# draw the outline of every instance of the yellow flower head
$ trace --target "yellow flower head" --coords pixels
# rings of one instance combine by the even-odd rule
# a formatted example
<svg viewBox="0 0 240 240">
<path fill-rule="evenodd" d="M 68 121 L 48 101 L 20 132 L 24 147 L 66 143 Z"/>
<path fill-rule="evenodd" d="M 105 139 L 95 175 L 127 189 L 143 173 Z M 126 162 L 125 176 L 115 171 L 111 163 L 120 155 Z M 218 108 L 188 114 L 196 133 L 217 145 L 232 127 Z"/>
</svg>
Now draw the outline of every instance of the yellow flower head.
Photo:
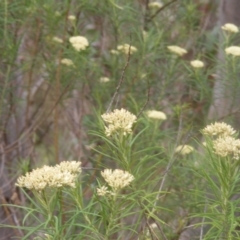
<svg viewBox="0 0 240 240">
<path fill-rule="evenodd" d="M 203 135 L 211 136 L 211 137 L 215 136 L 217 137 L 230 136 L 235 134 L 236 132 L 231 126 L 223 122 L 216 122 L 206 126 L 202 131 Z"/>
<path fill-rule="evenodd" d="M 107 136 L 110 136 L 116 133 L 123 133 L 123 135 L 126 135 L 132 132 L 132 127 L 134 122 L 135 124 L 136 120 L 136 116 L 124 109 L 119 109 L 121 110 L 115 109 L 114 111 L 110 113 L 106 113 L 102 115 L 102 119 L 109 125 L 107 126 L 105 126 L 105 132 Z"/>
<path fill-rule="evenodd" d="M 194 151 L 194 148 L 192 146 L 188 145 L 179 145 L 175 150 L 175 152 L 181 154 L 182 155 L 186 155 Z"/>
<path fill-rule="evenodd" d="M 81 162 L 71 161 L 72 162 L 64 161 L 54 167 L 48 166 L 44 166 L 41 168 L 34 169 L 33 171 L 28 173 L 24 176 L 20 176 L 17 180 L 16 186 L 23 187 L 30 189 L 31 190 L 41 191 L 48 187 L 53 188 L 58 188 L 66 186 L 73 187 L 74 189 L 77 176 L 81 171 L 80 164 L 81 166 Z"/>
<path fill-rule="evenodd" d="M 167 118 L 166 114 L 160 111 L 152 110 L 148 110 L 150 111 L 146 111 L 146 113 L 149 118 L 161 120 L 166 120 Z"/>
<path fill-rule="evenodd" d="M 105 83 L 110 81 L 111 80 L 107 77 L 102 77 L 98 80 L 102 83 Z"/>
<path fill-rule="evenodd" d="M 216 154 L 222 157 L 231 156 L 235 159 L 237 159 L 237 161 L 240 157 L 240 140 L 238 139 L 236 139 L 230 136 L 223 136 L 225 137 L 220 137 L 213 141 L 213 147 L 215 151 L 215 155 Z"/>
<path fill-rule="evenodd" d="M 185 49 L 178 46 L 169 46 L 167 47 L 170 52 L 171 50 L 171 52 L 176 54 L 180 56 L 182 56 L 186 54 L 187 54 L 187 50 L 185 50 Z"/>
<path fill-rule="evenodd" d="M 193 66 L 192 67 L 196 68 L 200 68 L 204 67 L 204 63 L 202 61 L 198 60 L 194 60 L 189 63 Z"/>
<path fill-rule="evenodd" d="M 55 37 L 52 38 L 52 40 L 59 43 L 63 43 L 63 40 L 60 38 L 55 36 Z"/>
<path fill-rule="evenodd" d="M 128 44 L 122 44 L 124 45 L 119 45 L 117 48 L 118 51 L 124 53 L 126 55 L 128 55 L 128 53 L 132 54 L 136 52 L 137 52 L 137 48 L 133 46 L 131 46 Z"/>
<path fill-rule="evenodd" d="M 72 45 L 77 51 L 85 50 L 89 45 L 87 38 L 86 38 L 82 36 L 72 36 L 74 37 L 70 37 L 69 40 L 69 41 Z"/>
<path fill-rule="evenodd" d="M 69 15 L 68 18 L 70 21 L 75 21 L 76 19 L 77 18 L 73 15 Z"/>
<path fill-rule="evenodd" d="M 114 55 L 119 55 L 119 51 L 118 51 L 114 49 L 110 50 L 110 53 Z"/>
<path fill-rule="evenodd" d="M 101 186 L 103 187 L 97 188 L 97 195 L 100 196 L 104 196 L 109 193 L 108 188 L 105 186 Z"/>
<path fill-rule="evenodd" d="M 225 48 L 225 52 L 227 55 L 240 56 L 240 47 L 236 46 L 231 46 L 227 48 Z"/>
<path fill-rule="evenodd" d="M 74 66 L 74 64 L 72 60 L 70 59 L 65 58 L 61 60 L 61 63 L 67 66 Z"/>
<path fill-rule="evenodd" d="M 116 191 L 123 188 L 127 186 L 134 180 L 134 176 L 129 173 L 129 172 L 118 169 L 113 170 L 111 169 L 105 169 L 105 170 L 101 172 L 101 174 L 104 179 L 113 190 Z"/>
<path fill-rule="evenodd" d="M 156 9 L 157 10 L 161 8 L 162 6 L 163 8 L 163 4 L 157 1 L 153 1 L 155 2 L 151 2 L 148 4 L 148 8 L 151 9 Z"/>
<path fill-rule="evenodd" d="M 228 32 L 235 33 L 239 32 L 239 28 L 235 25 L 231 23 L 227 23 L 221 27 L 223 30 Z"/>
</svg>

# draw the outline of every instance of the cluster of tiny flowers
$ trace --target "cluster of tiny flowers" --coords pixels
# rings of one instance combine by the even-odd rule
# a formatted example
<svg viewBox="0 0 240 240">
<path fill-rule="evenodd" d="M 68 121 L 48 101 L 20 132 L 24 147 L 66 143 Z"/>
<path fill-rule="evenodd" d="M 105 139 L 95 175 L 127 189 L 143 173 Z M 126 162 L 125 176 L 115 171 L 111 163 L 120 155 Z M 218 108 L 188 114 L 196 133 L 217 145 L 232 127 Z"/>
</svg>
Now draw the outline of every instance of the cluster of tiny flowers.
<svg viewBox="0 0 240 240">
<path fill-rule="evenodd" d="M 232 156 L 233 158 L 238 160 L 240 157 L 240 139 L 237 139 L 233 136 L 236 132 L 231 126 L 227 124 L 222 122 L 223 123 L 216 122 L 216 123 L 209 125 L 202 130 L 202 134 L 213 137 L 218 137 L 212 141 L 213 145 L 214 153 L 219 156 L 224 157 L 228 156 Z"/>
<path fill-rule="evenodd" d="M 167 118 L 166 114 L 160 111 L 152 110 L 148 110 L 150 111 L 146 111 L 147 116 L 150 118 L 160 120 L 166 120 Z"/>
<path fill-rule="evenodd" d="M 235 33 L 239 32 L 239 30 L 237 26 L 231 23 L 227 23 L 221 27 L 223 30 L 228 32 Z"/>
<path fill-rule="evenodd" d="M 119 51 L 118 51 L 114 49 L 110 50 L 110 53 L 114 55 L 119 55 Z"/>
<path fill-rule="evenodd" d="M 126 55 L 130 54 L 130 55 L 136 52 L 137 52 L 137 48 L 133 46 L 131 46 L 128 44 L 124 44 L 122 45 L 118 45 L 117 48 L 118 51 Z"/>
<path fill-rule="evenodd" d="M 101 174 L 104 179 L 111 188 L 115 191 L 117 191 L 127 186 L 134 180 L 134 176 L 127 172 L 119 169 L 111 170 L 113 169 L 105 169 L 105 170 L 101 172 Z M 102 189 L 98 191 L 101 193 L 103 193 L 107 191 L 107 189 L 102 187 Z"/>
<path fill-rule="evenodd" d="M 194 148 L 192 146 L 188 145 L 179 145 L 175 150 L 175 152 L 181 154 L 182 155 L 186 155 L 194 151 Z"/>
<path fill-rule="evenodd" d="M 102 83 L 105 83 L 110 81 L 111 80 L 107 77 L 102 77 L 98 80 Z"/>
<path fill-rule="evenodd" d="M 190 62 L 191 66 L 195 68 L 200 68 L 204 67 L 204 63 L 202 61 L 198 60 L 194 60 Z"/>
<path fill-rule="evenodd" d="M 81 171 L 81 162 L 71 161 L 64 161 L 59 164 L 53 167 L 49 166 L 44 166 L 41 168 L 34 169 L 33 171 L 28 173 L 24 176 L 18 177 L 16 185 L 18 186 L 27 188 L 31 190 L 41 191 L 48 187 L 53 188 L 58 188 L 66 186 L 73 187 L 74 189 L 77 176 Z"/>
<path fill-rule="evenodd" d="M 227 47 L 225 50 L 225 52 L 227 55 L 240 56 L 240 47 L 236 46 L 229 46 L 231 47 Z"/>
<path fill-rule="evenodd" d="M 104 196 L 108 194 L 109 193 L 111 192 L 107 190 L 109 189 L 105 186 L 101 186 L 103 187 L 97 188 L 97 195 L 100 196 Z"/>
<path fill-rule="evenodd" d="M 148 4 L 148 8 L 152 9 L 156 9 L 157 10 L 161 8 L 162 6 L 163 8 L 163 4 L 159 2 L 155 1 L 156 2 L 152 2 Z"/>
<path fill-rule="evenodd" d="M 105 126 L 105 134 L 108 136 L 110 136 L 116 133 L 122 132 L 124 135 L 128 134 L 132 132 L 132 126 L 136 121 L 136 116 L 124 109 L 119 109 L 121 110 L 115 109 L 114 111 L 110 113 L 106 113 L 101 116 L 104 121 L 109 125 L 107 126 Z"/>
<path fill-rule="evenodd" d="M 77 20 L 75 19 L 77 18 L 73 15 L 69 15 L 68 18 L 68 20 L 73 21 Z"/>
<path fill-rule="evenodd" d="M 63 40 L 60 38 L 55 36 L 55 37 L 52 38 L 52 40 L 59 43 L 63 43 Z"/>
<path fill-rule="evenodd" d="M 229 156 L 233 156 L 233 158 L 238 160 L 240 157 L 240 139 L 235 139 L 234 137 L 228 136 L 223 136 L 225 137 L 220 137 L 213 141 L 213 147 L 215 154 L 220 156 L 223 157 Z"/>
<path fill-rule="evenodd" d="M 167 47 L 170 52 L 171 50 L 171 52 L 176 54 L 180 56 L 182 56 L 186 54 L 187 54 L 187 50 L 185 50 L 185 49 L 178 46 L 169 46 Z"/>
<path fill-rule="evenodd" d="M 77 51 L 85 50 L 89 45 L 88 41 L 85 37 L 81 36 L 72 36 L 74 37 L 70 37 L 69 40 L 69 41 L 72 45 Z"/>
<path fill-rule="evenodd" d="M 61 60 L 61 63 L 67 66 L 74 66 L 74 64 L 72 60 L 70 59 L 65 58 Z"/>
<path fill-rule="evenodd" d="M 61 16 L 61 13 L 59 11 L 55 11 L 55 16 L 57 17 Z"/>
<path fill-rule="evenodd" d="M 62 161 L 61 163 L 55 166 L 55 168 L 59 169 L 62 172 L 66 171 L 71 173 L 72 174 L 77 174 L 81 172 L 81 167 L 80 169 L 81 163 L 82 162 L 76 161 Z"/>
<path fill-rule="evenodd" d="M 211 137 L 215 136 L 217 137 L 222 136 L 220 137 L 226 136 L 230 136 L 235 134 L 236 132 L 231 126 L 223 122 L 216 122 L 214 123 L 209 125 L 205 127 L 202 131 L 203 135 L 211 136 Z"/>
</svg>

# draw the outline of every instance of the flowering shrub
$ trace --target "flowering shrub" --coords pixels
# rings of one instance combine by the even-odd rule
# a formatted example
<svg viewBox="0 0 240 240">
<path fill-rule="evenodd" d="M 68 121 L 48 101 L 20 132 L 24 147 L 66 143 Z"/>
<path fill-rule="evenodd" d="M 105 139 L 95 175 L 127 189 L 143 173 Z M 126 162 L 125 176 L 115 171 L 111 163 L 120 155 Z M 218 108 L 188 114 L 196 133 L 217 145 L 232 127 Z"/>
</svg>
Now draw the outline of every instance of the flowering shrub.
<svg viewBox="0 0 240 240">
<path fill-rule="evenodd" d="M 117 110 L 119 109 L 115 109 L 114 111 L 110 113 L 106 113 L 102 115 L 102 119 L 108 124 L 105 128 L 105 132 L 107 136 L 110 136 L 116 133 L 120 133 L 121 134 L 126 135 L 132 132 L 132 127 L 133 125 L 136 121 L 136 116 L 127 111 L 128 110 L 123 109 Z"/>
<path fill-rule="evenodd" d="M 117 46 L 118 53 L 119 52 L 120 52 L 126 55 L 128 55 L 128 53 L 133 54 L 135 52 L 137 52 L 137 48 L 128 44 L 125 44 Z M 112 53 L 114 53 L 113 51 Z"/>
<path fill-rule="evenodd" d="M 186 54 L 187 54 L 187 50 L 185 50 L 185 49 L 178 46 L 169 46 L 167 47 L 169 51 L 176 54 L 180 56 L 182 56 Z"/>
<path fill-rule="evenodd" d="M 0 137 L 1 209 L 0 238 L 38 239 L 97 239 L 104 240 L 183 239 L 186 231 L 197 232 L 195 236 L 190 235 L 190 239 L 240 239 L 240 233 L 238 227 L 239 201 L 235 196 L 239 189 L 239 166 L 240 146 L 235 119 L 238 114 L 239 82 L 239 26 L 227 22 L 221 27 L 209 26 L 210 7 L 218 1 L 167 1 L 128 1 L 29 1 L 6 1 L 0 1 L 2 12 L 1 25 L 0 104 Z M 217 110 L 210 121 L 208 111 L 209 107 Z M 76 159 L 79 161 L 62 161 L 62 159 Z M 223 86 L 215 92 L 215 86 Z M 214 122 L 206 126 L 205 122 Z"/>
<path fill-rule="evenodd" d="M 202 61 L 198 60 L 194 60 L 190 62 L 191 66 L 193 66 L 195 68 L 200 68 L 204 67 L 204 63 Z"/>
<path fill-rule="evenodd" d="M 72 45 L 74 49 L 78 51 L 85 50 L 89 45 L 88 41 L 85 37 L 81 36 L 72 36 L 74 37 L 70 37 L 69 40 L 69 41 Z"/>
<path fill-rule="evenodd" d="M 160 111 L 152 110 L 150 110 L 146 112 L 148 117 L 154 119 L 162 120 L 166 120 L 167 119 L 166 114 Z"/>
<path fill-rule="evenodd" d="M 238 33 L 239 31 L 238 27 L 235 25 L 231 23 L 227 23 L 221 27 L 224 31 L 232 33 Z"/>
<path fill-rule="evenodd" d="M 80 164 L 81 166 L 81 162 L 77 162 L 73 161 L 71 162 L 62 162 L 54 167 L 46 166 L 44 166 L 41 168 L 36 169 L 31 172 L 26 174 L 26 176 L 22 176 L 18 178 L 16 185 L 20 187 L 24 187 L 29 189 L 32 190 L 41 191 L 46 188 L 48 187 L 53 188 L 58 188 L 66 186 L 75 187 L 75 184 L 77 176 L 81 171 Z"/>
</svg>

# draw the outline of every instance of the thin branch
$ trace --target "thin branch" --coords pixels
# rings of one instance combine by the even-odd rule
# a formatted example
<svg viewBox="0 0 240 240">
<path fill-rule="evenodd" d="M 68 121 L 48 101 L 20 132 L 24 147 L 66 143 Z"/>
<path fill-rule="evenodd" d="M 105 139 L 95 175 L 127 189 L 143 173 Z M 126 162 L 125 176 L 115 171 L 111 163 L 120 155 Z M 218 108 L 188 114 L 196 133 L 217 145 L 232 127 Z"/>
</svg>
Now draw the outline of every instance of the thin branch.
<svg viewBox="0 0 240 240">
<path fill-rule="evenodd" d="M 147 105 L 149 101 L 150 97 L 150 84 L 148 79 L 147 81 L 148 85 L 147 94 L 147 99 L 143 106 L 142 107 L 140 111 L 137 115 L 137 118 L 140 116 Z"/>
<path fill-rule="evenodd" d="M 35 46 L 33 52 L 32 61 L 30 69 L 28 78 L 27 95 L 27 102 L 25 116 L 25 122 L 26 126 L 28 126 L 30 121 L 29 114 L 31 102 L 32 97 L 31 92 L 31 87 L 33 79 L 34 70 L 36 62 L 37 56 L 39 49 L 40 42 L 42 34 L 42 29 L 43 25 L 39 19 L 37 17 L 37 26 L 36 33 Z"/>
<path fill-rule="evenodd" d="M 147 25 L 149 17 L 149 9 L 148 4 L 149 6 L 149 0 L 146 0 L 145 4 L 145 8 L 144 21 L 143 28 L 146 32 L 148 30 L 147 27 Z"/>
<path fill-rule="evenodd" d="M 58 163 L 59 163 L 59 108 L 58 104 L 57 104 L 54 111 L 54 142 L 55 158 L 55 162 Z M 61 61 L 63 53 L 63 49 L 62 47 L 58 53 L 58 65 L 55 77 L 55 84 L 54 93 L 56 101 L 56 102 L 60 95 L 60 87 L 61 69 Z M 67 10 L 65 16 L 64 28 L 63 35 L 63 42 L 65 42 L 65 37 L 67 30 L 68 15 L 69 13 L 71 1 L 68 1 Z"/>
<path fill-rule="evenodd" d="M 162 229 L 159 223 L 157 222 L 155 222 L 164 240 L 167 240 L 167 238 Z"/>
<path fill-rule="evenodd" d="M 5 153 L 7 153 L 11 151 L 16 147 L 18 146 L 20 140 L 22 141 L 22 145 L 27 139 L 27 137 L 33 133 L 37 127 L 38 126 L 42 124 L 46 119 L 44 116 L 46 112 L 42 112 L 35 121 L 36 122 L 33 122 L 31 126 L 26 129 L 26 127 L 23 128 L 20 132 L 18 138 L 14 142 L 9 145 L 6 146 L 4 150 L 5 150 Z M 71 84 L 70 84 L 66 86 L 64 91 L 62 91 L 62 92 L 57 100 L 50 109 L 46 115 L 51 115 L 55 108 L 61 100 L 67 91 Z M 0 152 L 0 156 L 2 155 Z"/>
<path fill-rule="evenodd" d="M 153 19 L 154 18 L 162 11 L 167 7 L 174 3 L 175 2 L 179 0 L 173 0 L 167 3 L 166 4 L 156 11 L 157 12 L 153 14 L 148 20 L 148 22 L 151 22 Z"/>
<path fill-rule="evenodd" d="M 163 187 L 168 173 L 171 167 L 175 161 L 174 156 L 175 158 L 175 151 L 173 151 L 165 172 L 162 179 L 158 192 L 158 194 L 154 203 L 154 208 L 156 205 Z M 177 145 L 179 145 L 180 138 L 180 134 L 182 127 L 182 114 L 181 112 L 179 123 L 177 138 L 174 149 L 176 149 Z"/>
<path fill-rule="evenodd" d="M 148 219 L 146 223 L 148 228 L 148 229 L 152 240 L 154 240 L 154 238 L 151 226 L 150 225 L 148 222 Z"/>
<path fill-rule="evenodd" d="M 4 195 L 1 188 L 0 189 L 0 197 L 1 203 L 0 201 L 2 208 L 3 206 L 3 212 L 5 213 L 6 217 L 6 219 L 10 222 L 12 226 L 17 225 L 15 226 L 19 226 L 19 222 L 17 218 L 16 219 L 13 213 L 12 214 L 11 208 L 7 206 L 8 204 L 8 202 L 4 196 Z M 17 236 L 15 237 L 23 237 L 24 235 L 21 229 L 14 228 L 13 230 Z"/>
<path fill-rule="evenodd" d="M 127 62 L 122 72 L 121 77 L 119 81 L 118 85 L 112 98 L 106 112 L 108 113 L 109 112 L 116 97 L 119 92 L 119 91 L 124 79 L 125 72 L 129 64 L 130 60 L 131 47 L 131 43 L 130 43 L 128 52 L 127 61 Z"/>
<path fill-rule="evenodd" d="M 164 174 L 159 188 L 158 193 L 155 200 L 153 209 L 154 209 L 156 205 L 158 200 L 159 200 L 160 194 L 161 193 L 167 176 L 169 171 L 174 163 L 176 159 L 175 156 L 175 151 L 173 151 L 168 164 L 166 168 L 166 170 Z M 182 127 L 182 114 L 181 112 L 179 123 L 177 138 L 174 148 L 175 150 L 178 145 L 179 145 L 180 139 L 180 134 Z M 157 225 L 158 227 L 164 240 L 167 240 L 167 238 L 164 233 L 160 225 L 158 223 Z M 187 142 L 187 139 L 186 140 Z"/>
</svg>

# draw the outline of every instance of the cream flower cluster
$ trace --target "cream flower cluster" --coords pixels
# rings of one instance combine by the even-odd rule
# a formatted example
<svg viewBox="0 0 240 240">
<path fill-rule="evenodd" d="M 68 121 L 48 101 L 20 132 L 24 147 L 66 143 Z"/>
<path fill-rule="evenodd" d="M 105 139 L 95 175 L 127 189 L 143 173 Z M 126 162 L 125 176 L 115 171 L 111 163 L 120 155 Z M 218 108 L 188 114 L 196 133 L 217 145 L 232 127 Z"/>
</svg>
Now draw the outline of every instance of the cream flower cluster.
<svg viewBox="0 0 240 240">
<path fill-rule="evenodd" d="M 202 131 L 203 135 L 211 136 L 211 137 L 215 136 L 219 137 L 219 136 L 223 137 L 224 136 L 230 136 L 235 134 L 236 132 L 231 126 L 223 122 L 215 122 L 205 127 Z"/>
<path fill-rule="evenodd" d="M 28 173 L 24 176 L 20 176 L 17 180 L 16 186 L 23 187 L 30 189 L 31 190 L 41 191 L 48 187 L 53 188 L 58 188 L 66 186 L 73 187 L 74 189 L 77 176 L 81 171 L 81 162 L 73 161 L 64 161 L 59 164 L 53 167 L 51 166 L 46 166 L 46 165 L 41 168 L 34 169 L 33 171 Z"/>
<path fill-rule="evenodd" d="M 240 47 L 236 46 L 229 46 L 231 47 L 227 47 L 225 50 L 225 52 L 227 55 L 240 56 Z"/>
<path fill-rule="evenodd" d="M 227 23 L 221 27 L 223 30 L 228 32 L 235 33 L 239 32 L 239 28 L 234 24 L 231 23 Z"/>
<path fill-rule="evenodd" d="M 125 135 L 126 135 L 132 132 L 132 127 L 134 122 L 135 124 L 137 117 L 125 109 L 119 109 L 121 110 L 116 109 L 112 112 L 108 113 L 106 113 L 101 116 L 104 121 L 109 125 L 107 126 L 105 126 L 105 134 L 108 136 L 110 136 L 114 134 L 115 133 L 122 133 Z"/>
<path fill-rule="evenodd" d="M 146 113 L 149 118 L 161 120 L 166 120 L 167 118 L 166 114 L 160 111 L 152 110 L 148 110 L 150 111 L 146 111 Z"/>
<path fill-rule="evenodd" d="M 194 60 L 190 62 L 191 66 L 195 68 L 200 68 L 204 67 L 204 63 L 202 61 L 198 60 Z"/>
<path fill-rule="evenodd" d="M 68 20 L 73 21 L 77 20 L 75 19 L 77 18 L 73 15 L 69 15 L 68 18 Z"/>
<path fill-rule="evenodd" d="M 188 145 L 179 145 L 175 150 L 175 152 L 181 154 L 182 155 L 186 155 L 194 151 L 194 148 L 192 146 Z"/>
<path fill-rule="evenodd" d="M 105 170 L 101 172 L 101 174 L 104 179 L 111 188 L 115 191 L 117 191 L 127 186 L 134 180 L 134 176 L 129 173 L 129 172 L 118 169 L 113 170 L 111 169 L 105 169 Z M 102 189 L 103 192 L 106 191 L 106 188 Z"/>
<path fill-rule="evenodd" d="M 107 77 L 102 77 L 98 80 L 102 83 L 105 83 L 110 81 L 111 80 Z"/>
<path fill-rule="evenodd" d="M 110 53 L 114 55 L 119 55 L 119 51 L 114 49 L 113 49 L 109 51 L 111 52 Z"/>
<path fill-rule="evenodd" d="M 109 189 L 105 186 L 101 186 L 103 187 L 97 188 L 97 195 L 100 196 L 104 196 L 108 194 L 109 193 L 111 192 L 107 190 Z"/>
<path fill-rule="evenodd" d="M 118 51 L 126 55 L 128 55 L 129 52 L 130 54 L 130 55 L 136 52 L 137 52 L 137 48 L 133 46 L 131 46 L 128 44 L 124 44 L 122 45 L 118 45 L 117 48 Z"/>
<path fill-rule="evenodd" d="M 153 2 L 151 2 L 148 4 L 148 8 L 152 9 L 156 9 L 157 10 L 161 8 L 162 6 L 163 8 L 163 4 L 157 1 Z"/>
<path fill-rule="evenodd" d="M 61 59 L 61 63 L 67 66 L 74 66 L 74 64 L 72 60 L 71 59 L 63 58 L 65 59 Z"/>
<path fill-rule="evenodd" d="M 77 51 L 85 50 L 89 45 L 87 38 L 86 38 L 82 36 L 72 36 L 74 37 L 70 37 L 69 40 L 69 41 L 72 45 Z"/>
<path fill-rule="evenodd" d="M 221 157 L 232 156 L 233 158 L 238 160 L 240 157 L 240 139 L 235 139 L 234 137 L 228 136 L 223 136 L 225 137 L 220 137 L 213 141 L 213 148 L 215 152 L 215 154 L 221 156 Z"/>
<path fill-rule="evenodd" d="M 81 167 L 80 169 L 81 163 L 82 162 L 76 161 L 62 161 L 61 163 L 55 166 L 55 168 L 59 169 L 62 172 L 66 171 L 71 173 L 72 174 L 77 174 L 81 172 Z"/>
<path fill-rule="evenodd" d="M 187 54 L 187 50 L 185 50 L 185 49 L 178 46 L 169 46 L 167 47 L 169 51 L 176 54 L 180 56 L 182 56 L 186 54 Z"/>
<path fill-rule="evenodd" d="M 56 36 L 52 38 L 52 40 L 59 43 L 63 43 L 63 40 L 60 38 Z"/>
<path fill-rule="evenodd" d="M 217 122 L 209 125 L 202 130 L 203 134 L 211 137 L 215 137 L 217 138 L 212 141 L 214 152 L 215 154 L 222 157 L 231 156 L 235 159 L 239 159 L 240 157 L 240 139 L 237 139 L 233 136 L 236 132 L 231 126 L 223 122 Z"/>
</svg>

